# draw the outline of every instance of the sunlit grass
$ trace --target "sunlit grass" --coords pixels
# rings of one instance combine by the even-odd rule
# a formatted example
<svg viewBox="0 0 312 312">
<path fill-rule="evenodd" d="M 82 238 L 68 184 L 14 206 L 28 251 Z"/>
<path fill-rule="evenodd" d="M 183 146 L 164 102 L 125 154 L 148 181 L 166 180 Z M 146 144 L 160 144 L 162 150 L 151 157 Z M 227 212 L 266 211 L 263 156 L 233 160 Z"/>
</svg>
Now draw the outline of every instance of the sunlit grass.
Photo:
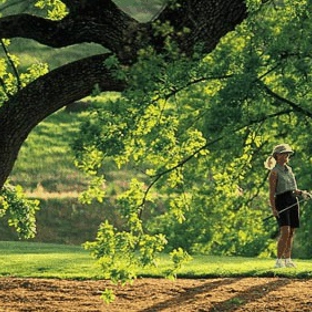
<svg viewBox="0 0 312 312">
<path fill-rule="evenodd" d="M 193 260 L 187 263 L 177 272 L 178 277 L 191 278 L 201 278 L 224 277 L 271 277 L 276 276 L 294 278 L 312 278 L 312 261 L 300 260 L 296 259 L 297 268 L 274 269 L 275 259 L 266 259 L 237 257 L 216 256 L 202 255 L 194 255 Z M 158 268 L 152 269 L 141 270 L 140 274 L 144 276 L 152 276 L 157 275 L 164 276 L 165 272 L 170 268 L 170 261 L 168 255 L 164 255 L 162 258 Z"/>
<path fill-rule="evenodd" d="M 29 277 L 71 279 L 95 279 L 99 278 L 99 269 L 96 262 L 90 256 L 82 247 L 50 244 L 18 242 L 0 242 L 0 276 L 23 277 Z"/>
<path fill-rule="evenodd" d="M 49 278 L 70 279 L 102 279 L 103 275 L 99 268 L 96 261 L 92 259 L 88 252 L 79 246 L 72 246 L 53 244 L 32 243 L 26 242 L 0 242 L 0 276 L 23 277 Z M 273 269 L 274 263 L 274 259 L 265 259 L 234 257 L 219 257 L 203 255 L 195 255 L 192 260 L 184 265 L 177 273 L 178 278 L 244 277 L 271 277 L 312 278 L 312 261 L 304 260 L 296 260 L 297 268 L 293 269 Z M 148 267 L 144 269 L 138 268 L 137 275 L 144 277 L 165 277 L 165 272 L 172 267 L 170 260 L 169 255 L 163 255 L 159 258 L 157 267 Z"/>
<path fill-rule="evenodd" d="M 234 257 L 228 257 L 197 255 L 189 266 L 186 266 L 178 273 L 182 276 L 212 277 L 217 276 L 217 277 L 254 276 L 262 277 L 263 276 L 278 276 L 299 277 L 304 276 L 308 277 L 312 276 L 312 262 L 310 261 L 296 260 L 297 268 L 293 269 L 286 268 L 284 269 L 274 269 L 275 259 L 262 259 L 256 258 Z"/>
<path fill-rule="evenodd" d="M 86 179 L 84 175 L 74 166 L 74 156 L 70 146 L 73 139 L 78 134 L 80 122 L 86 117 L 82 114 L 71 114 L 61 111 L 50 116 L 36 127 L 29 136 L 21 148 L 18 158 L 10 177 L 13 184 L 18 184 L 22 185 L 26 192 L 36 192 L 37 194 L 41 192 L 68 192 L 79 191 L 85 185 Z"/>
</svg>

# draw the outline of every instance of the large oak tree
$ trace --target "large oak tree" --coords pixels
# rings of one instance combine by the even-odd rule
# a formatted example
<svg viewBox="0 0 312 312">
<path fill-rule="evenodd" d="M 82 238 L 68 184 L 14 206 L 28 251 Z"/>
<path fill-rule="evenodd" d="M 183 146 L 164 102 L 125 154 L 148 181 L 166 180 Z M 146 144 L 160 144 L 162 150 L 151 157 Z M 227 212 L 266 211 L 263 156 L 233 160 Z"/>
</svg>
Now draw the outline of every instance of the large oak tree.
<svg viewBox="0 0 312 312">
<path fill-rule="evenodd" d="M 221 37 L 234 29 L 236 25 L 242 22 L 247 16 L 246 6 L 243 0 L 177 0 L 174 5 L 165 5 L 154 19 L 148 22 L 140 22 L 124 12 L 112 0 L 63 0 L 68 10 L 68 14 L 63 18 L 57 21 L 28 14 L 5 16 L 0 19 L 0 38 L 12 38 L 19 37 L 32 39 L 42 44 L 56 48 L 65 47 L 76 44 L 90 42 L 99 44 L 108 49 L 108 53 L 88 57 L 60 67 L 40 77 L 8 98 L 6 102 L 1 104 L 0 113 L 0 187 L 4 184 L 10 173 L 16 160 L 21 146 L 33 128 L 45 118 L 63 107 L 90 94 L 96 84 L 103 91 L 123 91 L 127 86 L 124 82 L 115 79 L 109 70 L 103 65 L 106 59 L 115 54 L 121 64 L 130 65 L 136 62 L 138 51 L 150 45 L 161 54 L 166 37 L 155 33 L 152 25 L 157 21 L 161 23 L 169 22 L 174 29 L 172 38 L 178 44 L 181 54 L 191 57 L 196 44 L 202 43 L 204 53 L 209 53 L 214 49 Z M 186 27 L 189 31 L 183 32 Z"/>
<path fill-rule="evenodd" d="M 119 196 L 118 208 L 124 217 L 126 230 L 119 233 L 107 222 L 101 225 L 96 244 L 89 245 L 97 257 L 113 254 L 118 256 L 110 246 L 142 247 L 142 263 L 150 261 L 150 251 L 160 250 L 165 244 L 164 237 L 169 240 L 170 249 L 179 247 L 222 254 L 259 255 L 263 250 L 267 256 L 274 251 L 273 241 L 268 239 L 268 231 L 258 220 L 266 211 L 266 177 L 262 163 L 274 143 L 285 140 L 302 155 L 292 162 L 296 167 L 302 158 L 299 171 L 300 183 L 309 183 L 308 174 L 311 161 L 310 139 L 311 125 L 311 21 L 308 9 L 312 0 L 247 1 L 249 16 L 244 1 L 169 1 L 150 22 L 139 22 L 121 10 L 111 1 L 64 1 L 69 13 L 58 22 L 28 15 L 7 16 L 0 20 L 0 33 L 2 38 L 25 37 L 56 48 L 84 42 L 98 43 L 109 51 L 104 54 L 95 55 L 58 68 L 34 81 L 13 95 L 1 106 L 0 167 L 0 187 L 4 183 L 14 163 L 21 145 L 34 126 L 61 107 L 90 94 L 96 85 L 103 91 L 124 91 L 120 101 L 105 103 L 89 120 L 92 127 L 85 127 L 81 137 L 80 147 L 94 155 L 84 154 L 85 169 L 89 170 L 87 159 L 93 164 L 98 160 L 103 164 L 105 156 L 113 157 L 118 165 L 133 164 L 145 174 L 143 184 L 133 179 L 127 191 Z M 141 218 L 143 209 L 156 202 L 155 198 L 145 200 L 152 186 L 156 194 L 162 196 L 165 213 L 155 218 L 155 236 L 148 236 L 153 230 L 153 219 L 142 227 Z M 110 67 L 117 59 L 123 71 Z M 114 267 L 118 261 L 109 256 Z M 99 170 L 99 183 L 103 181 Z"/>
</svg>

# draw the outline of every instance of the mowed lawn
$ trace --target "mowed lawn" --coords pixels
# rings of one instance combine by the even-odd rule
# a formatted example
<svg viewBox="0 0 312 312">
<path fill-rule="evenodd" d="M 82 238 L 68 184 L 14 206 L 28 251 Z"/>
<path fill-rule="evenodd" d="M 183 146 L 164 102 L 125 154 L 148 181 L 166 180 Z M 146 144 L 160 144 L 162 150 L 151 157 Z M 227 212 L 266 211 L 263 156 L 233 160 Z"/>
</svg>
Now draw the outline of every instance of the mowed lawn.
<svg viewBox="0 0 312 312">
<path fill-rule="evenodd" d="M 47 278 L 70 279 L 82 280 L 89 279 L 102 279 L 104 276 L 100 270 L 96 260 L 92 259 L 88 251 L 79 246 L 72 246 L 52 244 L 25 242 L 12 242 L 0 241 L 0 277 L 26 277 Z M 203 255 L 194 255 L 192 261 L 186 263 L 178 272 L 178 277 L 193 278 L 226 277 L 238 277 L 255 276 L 259 277 L 270 276 L 281 276 L 293 278 L 312 278 L 312 261 L 295 259 L 297 265 L 297 269 L 273 269 L 274 259 L 243 258 L 241 257 L 218 257 Z M 170 268 L 170 260 L 168 255 L 160 255 L 157 267 L 138 269 L 137 274 L 143 277 L 164 277 L 164 272 Z"/>
</svg>

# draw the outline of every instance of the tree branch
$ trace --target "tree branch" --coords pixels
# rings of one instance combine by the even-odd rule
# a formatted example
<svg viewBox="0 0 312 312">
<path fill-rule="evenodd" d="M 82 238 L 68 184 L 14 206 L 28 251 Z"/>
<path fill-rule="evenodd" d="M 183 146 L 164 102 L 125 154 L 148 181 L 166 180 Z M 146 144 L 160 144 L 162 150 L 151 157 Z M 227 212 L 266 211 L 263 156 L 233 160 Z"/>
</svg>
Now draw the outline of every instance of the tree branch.
<svg viewBox="0 0 312 312">
<path fill-rule="evenodd" d="M 193 153 L 186 157 L 180 162 L 174 166 L 163 171 L 157 174 L 150 176 L 150 178 L 154 178 L 155 180 L 151 183 L 154 184 L 163 176 L 175 170 L 180 167 L 181 167 L 196 156 L 202 151 L 222 140 L 229 134 L 225 133 L 224 135 L 220 136 L 217 138 L 204 145 L 199 148 Z M 262 116 L 258 119 L 252 120 L 247 124 L 242 125 L 235 129 L 229 131 L 233 134 L 243 129 L 248 126 L 262 122 L 267 119 L 276 117 L 282 115 L 288 114 L 293 111 L 291 110 L 285 110 L 277 113 L 271 114 L 267 116 Z"/>
<path fill-rule="evenodd" d="M 168 7 L 163 10 L 157 19 L 162 22 L 169 21 L 174 28 L 174 32 L 171 37 L 179 44 L 180 50 L 188 55 L 192 55 L 195 47 L 199 44 L 203 44 L 203 52 L 207 53 L 211 52 L 219 41 L 220 38 L 230 31 L 234 30 L 235 26 L 244 20 L 247 16 L 245 1 L 237 0 L 224 0 L 220 1 L 216 0 L 180 0 L 178 9 Z M 187 28 L 189 32 L 183 32 Z"/>
<path fill-rule="evenodd" d="M 169 36 L 178 43 L 182 53 L 192 55 L 196 44 L 203 44 L 203 52 L 207 53 L 212 51 L 222 36 L 231 30 L 247 16 L 244 0 L 212 0 L 208 2 L 204 0 L 179 0 L 180 8 L 176 10 L 166 6 L 157 19 L 161 23 L 170 22 L 174 29 L 173 33 L 162 35 L 155 35 L 153 30 L 152 21 L 148 23 L 140 23 L 118 8 L 111 0 L 68 1 L 63 1 L 69 7 L 69 13 L 62 21 L 53 21 L 27 14 L 22 14 L 4 17 L 0 19 L 0 38 L 7 38 L 20 37 L 32 39 L 49 46 L 58 48 L 85 42 L 97 43 L 117 54 L 121 61 L 133 61 L 138 50 L 151 44 L 160 52 L 164 47 L 165 38 Z M 188 32 L 183 31 L 188 28 Z"/>
<path fill-rule="evenodd" d="M 112 0 L 63 0 L 69 10 L 69 14 L 60 21 L 53 21 L 28 14 L 22 14 L 0 18 L 0 38 L 7 38 L 20 37 L 33 39 L 43 44 L 53 47 L 61 47 L 84 42 L 93 42 L 101 45 L 116 54 L 120 62 L 124 64 L 133 64 L 137 58 L 137 50 L 152 45 L 156 51 L 163 52 L 165 39 L 169 37 L 177 42 L 182 53 L 192 55 L 197 44 L 203 44 L 204 48 L 202 52 L 206 53 L 211 52 L 221 37 L 231 30 L 247 16 L 245 0 L 178 0 L 180 7 L 177 11 L 166 6 L 157 18 L 160 23 L 169 22 L 174 28 L 174 32 L 164 35 L 155 35 L 152 23 L 140 23 L 118 8 Z M 74 101 L 89 95 L 95 84 L 99 84 L 103 91 L 122 91 L 126 86 L 119 81 L 115 81 L 103 64 L 109 54 L 104 54 L 81 60 L 72 64 L 67 65 L 39 78 L 20 91 L 0 108 L 0 187 L 5 182 L 17 157 L 20 147 L 32 129 L 46 117 L 62 107 Z M 186 27 L 189 32 L 183 32 Z"/>
<path fill-rule="evenodd" d="M 123 83 L 114 79 L 109 71 L 104 67 L 104 61 L 112 54 L 101 54 L 71 63 L 60 68 L 56 69 L 32 82 L 25 88 L 20 91 L 0 108 L 0 117 L 1 121 L 0 126 L 0 185 L 3 185 L 9 174 L 17 157 L 20 147 L 32 129 L 45 118 L 64 106 L 69 104 L 90 94 L 97 84 L 102 91 L 122 91 L 126 87 Z"/>
<path fill-rule="evenodd" d="M 285 103 L 291 107 L 292 107 L 293 111 L 296 111 L 303 114 L 304 115 L 310 117 L 308 118 L 312 118 L 312 112 L 309 111 L 303 108 L 297 104 L 283 97 L 276 93 L 263 83 L 261 85 L 265 92 L 274 98 L 279 102 Z"/>
<path fill-rule="evenodd" d="M 21 83 L 18 71 L 13 61 L 5 44 L 2 38 L 1 40 L 1 45 L 3 49 L 7 59 L 15 75 L 15 76 L 17 83 L 18 90 L 22 89 L 21 88 Z M 6 87 L 3 89 L 6 90 Z M 7 95 L 9 96 L 8 93 Z"/>
</svg>

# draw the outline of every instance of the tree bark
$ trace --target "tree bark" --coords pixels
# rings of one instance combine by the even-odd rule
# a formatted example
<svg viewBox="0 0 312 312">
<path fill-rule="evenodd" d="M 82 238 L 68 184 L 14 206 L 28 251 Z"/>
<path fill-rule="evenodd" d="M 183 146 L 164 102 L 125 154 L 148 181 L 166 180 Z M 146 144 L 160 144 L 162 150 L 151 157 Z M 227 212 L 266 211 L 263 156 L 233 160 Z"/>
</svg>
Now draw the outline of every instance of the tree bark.
<svg viewBox="0 0 312 312">
<path fill-rule="evenodd" d="M 33 39 L 43 44 L 53 47 L 63 47 L 84 42 L 92 42 L 100 44 L 117 55 L 121 63 L 130 64 L 135 63 L 138 50 L 149 45 L 154 46 L 157 51 L 162 52 L 165 37 L 153 34 L 152 21 L 147 23 L 140 23 L 122 11 L 111 0 L 63 0 L 70 12 L 62 21 L 51 21 L 43 18 L 25 14 L 4 17 L 0 19 L 0 38 L 7 38 L 20 37 Z M 97 83 L 102 91 L 122 91 L 127 87 L 123 82 L 114 80 L 103 64 L 104 60 L 111 54 L 102 54 L 83 59 L 61 67 L 39 78 L 20 91 L 0 107 L 0 187 L 2 187 L 12 170 L 21 146 L 33 128 L 48 116 L 63 107 L 90 94 Z M 155 18 L 161 23 L 168 21 L 174 28 L 174 33 L 170 35 L 178 44 L 182 53 L 191 57 L 196 44 L 202 43 L 205 54 L 211 52 L 222 37 L 247 17 L 246 8 L 243 0 L 181 0 L 179 9 L 166 8 Z M 189 33 L 181 34 L 184 27 L 189 29 Z"/>
</svg>

